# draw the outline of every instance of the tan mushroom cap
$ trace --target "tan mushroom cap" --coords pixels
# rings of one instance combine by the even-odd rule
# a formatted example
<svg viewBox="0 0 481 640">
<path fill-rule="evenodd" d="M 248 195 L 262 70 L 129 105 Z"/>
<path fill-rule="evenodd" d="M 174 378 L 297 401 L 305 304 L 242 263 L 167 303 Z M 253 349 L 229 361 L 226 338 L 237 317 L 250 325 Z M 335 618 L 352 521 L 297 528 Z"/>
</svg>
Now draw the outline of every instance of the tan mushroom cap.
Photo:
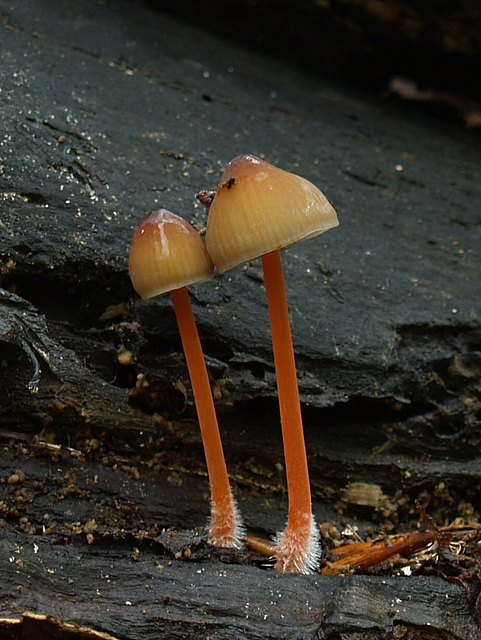
<svg viewBox="0 0 481 640">
<path fill-rule="evenodd" d="M 209 211 L 206 238 L 207 250 L 215 265 L 223 272 L 245 261 L 251 260 L 269 252 L 289 246 L 299 241 L 322 233 L 339 224 L 335 211 L 321 191 L 308 180 L 278 168 L 252 155 L 245 155 L 234 158 L 228 165 L 223 175 Z"/>
<path fill-rule="evenodd" d="M 131 244 L 129 264 L 129 272 L 134 289 L 144 299 L 149 299 L 188 285 L 212 279 L 214 275 L 214 266 L 207 252 L 204 241 L 196 230 L 187 222 L 178 216 L 164 209 L 159 209 L 150 212 L 141 220 L 134 234 Z"/>
</svg>

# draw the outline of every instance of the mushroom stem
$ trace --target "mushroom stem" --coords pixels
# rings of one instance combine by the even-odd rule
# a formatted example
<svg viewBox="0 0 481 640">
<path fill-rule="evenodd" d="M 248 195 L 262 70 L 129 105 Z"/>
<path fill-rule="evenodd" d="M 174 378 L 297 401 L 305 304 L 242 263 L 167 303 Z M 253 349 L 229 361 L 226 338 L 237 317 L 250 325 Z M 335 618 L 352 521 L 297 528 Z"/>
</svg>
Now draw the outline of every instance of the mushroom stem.
<svg viewBox="0 0 481 640">
<path fill-rule="evenodd" d="M 209 379 L 202 349 L 188 293 L 186 286 L 170 291 L 188 367 L 203 441 L 207 466 L 211 489 L 211 515 L 209 529 L 209 542 L 215 546 L 242 548 L 243 531 L 239 514 L 231 491 Z"/>
<path fill-rule="evenodd" d="M 280 571 L 308 573 L 315 569 L 319 556 L 319 545 L 312 510 L 311 496 L 309 476 L 304 438 L 296 369 L 287 301 L 280 252 L 276 250 L 262 255 L 266 291 L 269 311 L 274 357 L 276 372 L 286 471 L 289 506 L 286 528 L 278 538 L 276 561 L 276 569 Z"/>
</svg>

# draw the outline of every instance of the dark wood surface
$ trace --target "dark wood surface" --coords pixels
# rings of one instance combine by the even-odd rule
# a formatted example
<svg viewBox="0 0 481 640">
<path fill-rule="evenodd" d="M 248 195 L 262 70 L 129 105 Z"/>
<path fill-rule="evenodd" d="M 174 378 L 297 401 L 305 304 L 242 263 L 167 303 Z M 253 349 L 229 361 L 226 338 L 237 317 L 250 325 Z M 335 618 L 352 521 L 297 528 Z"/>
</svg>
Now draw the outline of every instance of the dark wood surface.
<svg viewBox="0 0 481 640">
<path fill-rule="evenodd" d="M 128 3 L 24 1 L 0 5 L 1 104 L 0 329 L 0 632 L 4 638 L 84 637 L 147 638 L 439 638 L 470 640 L 481 637 L 478 620 L 479 559 L 476 554 L 481 478 L 480 179 L 479 135 L 452 121 L 444 122 L 387 98 L 329 84 L 320 73 L 308 75 L 291 66 L 236 48 L 188 24 Z M 274 573 L 266 560 L 250 552 L 212 551 L 204 539 L 209 507 L 204 459 L 185 365 L 169 297 L 144 304 L 132 291 L 127 270 L 129 242 L 136 224 L 147 210 L 163 205 L 202 228 L 206 217 L 194 198 L 197 190 L 215 188 L 223 167 L 234 156 L 248 151 L 315 181 L 339 211 L 340 227 L 283 253 L 317 522 L 331 522 L 343 539 L 395 532 L 409 533 L 425 526 L 415 502 L 419 501 L 439 528 L 454 522 L 457 538 L 468 543 L 467 554 L 428 556 L 408 576 L 395 564 L 348 576 L 285 576 Z M 282 529 L 286 515 L 286 496 L 271 346 L 260 263 L 253 262 L 190 290 L 212 378 L 228 465 L 235 492 L 250 532 L 267 537 Z M 380 497 L 369 505 L 349 502 L 346 486 L 360 481 Z M 132 351 L 131 364 L 119 364 L 121 351 Z"/>
<path fill-rule="evenodd" d="M 479 0 L 458 3 L 427 0 L 384 0 L 378 3 L 367 0 L 259 0 L 255 2 L 248 0 L 198 0 L 194 3 L 189 0 L 147 0 L 147 4 L 158 8 L 238 43 L 258 53 L 272 55 L 305 68 L 319 70 L 330 78 L 375 91 L 385 91 L 392 76 L 407 78 L 419 84 L 420 88 L 438 90 L 466 100 L 463 106 L 469 108 L 469 100 L 476 102 L 476 112 L 480 113 L 481 87 L 477 70 L 481 61 L 481 4 Z M 422 105 L 432 113 L 454 118 L 462 116 L 455 110 L 462 105 L 451 100 L 451 104 Z"/>
</svg>

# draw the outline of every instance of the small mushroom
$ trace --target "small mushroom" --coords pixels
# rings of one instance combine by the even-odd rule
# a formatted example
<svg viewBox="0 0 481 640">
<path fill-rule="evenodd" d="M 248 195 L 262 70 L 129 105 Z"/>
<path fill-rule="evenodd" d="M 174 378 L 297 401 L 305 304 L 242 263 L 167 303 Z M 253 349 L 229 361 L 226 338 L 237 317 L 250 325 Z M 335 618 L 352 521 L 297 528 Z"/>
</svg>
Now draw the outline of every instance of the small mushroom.
<svg viewBox="0 0 481 640">
<path fill-rule="evenodd" d="M 223 272 L 243 262 L 262 257 L 274 352 L 286 468 L 289 507 L 286 528 L 277 536 L 276 567 L 277 571 L 308 573 L 314 570 L 318 562 L 320 551 L 317 531 L 312 511 L 311 495 L 306 452 L 304 439 L 295 361 L 281 259 L 279 250 L 304 239 L 312 237 L 338 225 L 336 213 L 321 191 L 306 179 L 280 169 L 252 155 L 243 155 L 232 160 L 226 168 L 209 209 L 206 237 L 207 250 L 215 265 Z"/>
<path fill-rule="evenodd" d="M 181 337 L 191 381 L 204 447 L 211 490 L 211 514 L 209 526 L 209 540 L 214 546 L 240 548 L 243 541 L 243 528 L 231 490 L 226 467 L 210 384 L 200 341 L 187 289 L 187 285 L 212 279 L 214 274 L 214 267 L 207 253 L 204 241 L 191 225 L 178 216 L 164 209 L 153 210 L 141 220 L 133 236 L 130 252 L 129 271 L 134 288 L 143 299 L 149 299 L 170 292 Z"/>
</svg>

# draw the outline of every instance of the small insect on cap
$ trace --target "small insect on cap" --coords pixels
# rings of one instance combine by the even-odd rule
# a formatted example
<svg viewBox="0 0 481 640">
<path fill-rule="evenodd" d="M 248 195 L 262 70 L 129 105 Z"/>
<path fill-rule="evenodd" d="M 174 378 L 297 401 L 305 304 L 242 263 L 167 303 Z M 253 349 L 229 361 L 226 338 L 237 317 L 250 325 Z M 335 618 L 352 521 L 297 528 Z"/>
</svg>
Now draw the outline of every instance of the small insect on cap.
<svg viewBox="0 0 481 640">
<path fill-rule="evenodd" d="M 188 285 L 212 279 L 214 275 L 214 266 L 206 250 L 205 243 L 197 231 L 187 222 L 178 216 L 164 209 L 159 209 L 150 212 L 141 220 L 134 234 L 131 244 L 129 264 L 129 272 L 134 289 L 144 299 L 149 299 Z"/>
<path fill-rule="evenodd" d="M 222 177 L 209 211 L 206 238 L 207 249 L 215 265 L 223 272 L 243 262 L 257 258 L 266 253 L 292 245 L 299 241 L 320 234 L 339 224 L 335 211 L 321 191 L 308 180 L 278 168 L 252 155 L 245 155 L 234 158 L 228 165 Z"/>
</svg>

